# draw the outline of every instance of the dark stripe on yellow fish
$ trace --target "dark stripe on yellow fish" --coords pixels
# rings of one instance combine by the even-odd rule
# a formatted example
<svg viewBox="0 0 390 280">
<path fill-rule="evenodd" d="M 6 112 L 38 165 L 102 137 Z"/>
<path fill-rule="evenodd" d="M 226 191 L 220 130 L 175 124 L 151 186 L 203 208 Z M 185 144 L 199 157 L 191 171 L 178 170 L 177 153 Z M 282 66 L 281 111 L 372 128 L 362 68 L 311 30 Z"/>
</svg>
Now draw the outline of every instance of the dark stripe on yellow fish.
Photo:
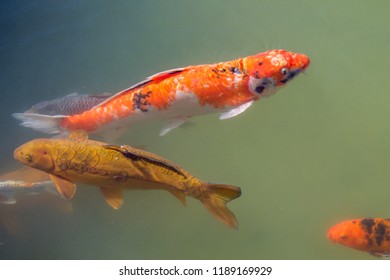
<svg viewBox="0 0 390 280">
<path fill-rule="evenodd" d="M 131 150 L 134 152 L 130 152 L 126 147 L 127 146 L 107 145 L 102 146 L 108 149 L 112 149 L 120 152 L 125 156 L 130 159 L 134 161 L 138 161 L 141 160 L 167 169 L 181 176 L 185 179 L 188 177 L 184 174 L 184 173 L 180 171 L 180 169 L 167 163 L 160 160 L 154 159 L 150 157 L 145 156 L 146 152 L 144 151 L 143 150 L 143 154 L 135 153 L 136 149 L 134 148 Z"/>
</svg>

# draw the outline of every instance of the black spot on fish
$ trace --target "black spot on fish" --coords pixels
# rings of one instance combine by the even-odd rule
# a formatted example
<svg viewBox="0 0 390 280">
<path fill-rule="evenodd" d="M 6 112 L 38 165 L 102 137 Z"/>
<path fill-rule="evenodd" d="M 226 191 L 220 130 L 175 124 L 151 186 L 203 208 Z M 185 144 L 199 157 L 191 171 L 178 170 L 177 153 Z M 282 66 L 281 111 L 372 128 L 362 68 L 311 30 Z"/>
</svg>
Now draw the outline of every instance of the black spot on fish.
<svg viewBox="0 0 390 280">
<path fill-rule="evenodd" d="M 227 69 L 223 68 L 219 70 L 221 73 L 225 73 L 227 71 L 225 70 Z"/>
<path fill-rule="evenodd" d="M 230 67 L 229 70 L 230 71 L 233 73 L 238 74 L 242 74 L 242 73 L 239 68 L 235 67 Z"/>
<path fill-rule="evenodd" d="M 373 229 L 375 222 L 372 218 L 366 218 L 368 219 L 364 219 L 361 221 L 361 225 L 363 229 L 366 233 L 366 238 L 369 245 L 370 246 L 372 246 L 372 241 L 370 237 L 370 236 L 373 231 Z"/>
<path fill-rule="evenodd" d="M 133 99 L 133 110 L 139 109 L 143 112 L 147 112 L 148 111 L 147 106 L 150 105 L 151 105 L 147 100 L 147 99 L 151 94 L 152 92 L 150 91 L 145 94 L 140 93 L 142 92 L 136 93 L 134 94 Z"/>
<path fill-rule="evenodd" d="M 216 74 L 216 78 L 220 78 L 219 73 L 217 69 L 213 68 L 212 71 L 212 72 Z"/>
<path fill-rule="evenodd" d="M 382 222 L 378 223 L 375 232 L 375 239 L 378 246 L 381 246 L 383 240 L 384 240 L 386 233 L 386 227 Z"/>
<path fill-rule="evenodd" d="M 374 219 L 370 218 L 366 218 L 368 219 L 363 219 L 361 222 L 361 224 L 364 230 L 369 234 L 371 234 L 373 231 L 373 227 L 375 223 Z"/>
<path fill-rule="evenodd" d="M 257 64 L 260 66 L 262 66 L 263 62 L 264 61 L 261 61 Z"/>
<path fill-rule="evenodd" d="M 261 85 L 259 87 L 258 85 L 255 89 L 256 92 L 260 94 L 261 93 L 264 91 L 265 87 L 266 86 Z"/>
</svg>

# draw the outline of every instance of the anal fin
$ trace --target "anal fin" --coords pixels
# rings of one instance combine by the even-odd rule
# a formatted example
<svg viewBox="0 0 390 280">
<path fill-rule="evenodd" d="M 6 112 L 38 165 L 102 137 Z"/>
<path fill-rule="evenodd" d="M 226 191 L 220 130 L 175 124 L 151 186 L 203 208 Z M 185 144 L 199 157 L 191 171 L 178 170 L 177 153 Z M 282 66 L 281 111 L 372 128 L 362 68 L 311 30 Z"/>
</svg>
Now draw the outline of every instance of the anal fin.
<svg viewBox="0 0 390 280">
<path fill-rule="evenodd" d="M 171 188 L 167 190 L 169 191 L 169 192 L 177 198 L 178 198 L 181 203 L 185 206 L 186 206 L 186 196 L 184 192 L 177 189 Z"/>
<path fill-rule="evenodd" d="M 63 197 L 67 199 L 71 199 L 74 195 L 76 191 L 76 185 L 73 183 L 69 181 L 54 175 L 50 174 L 49 175 L 49 176 L 55 186 L 57 190 Z"/>
<path fill-rule="evenodd" d="M 103 195 L 106 201 L 112 208 L 117 209 L 121 208 L 121 207 L 123 203 L 123 189 L 119 188 L 100 188 Z"/>
</svg>

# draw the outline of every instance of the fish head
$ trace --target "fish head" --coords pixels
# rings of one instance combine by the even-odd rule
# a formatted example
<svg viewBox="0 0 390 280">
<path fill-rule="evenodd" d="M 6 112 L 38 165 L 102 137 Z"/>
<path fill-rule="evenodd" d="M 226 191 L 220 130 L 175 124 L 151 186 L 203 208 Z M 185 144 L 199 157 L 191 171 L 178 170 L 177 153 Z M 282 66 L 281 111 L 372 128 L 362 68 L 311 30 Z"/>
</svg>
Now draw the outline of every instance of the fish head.
<svg viewBox="0 0 390 280">
<path fill-rule="evenodd" d="M 248 86 L 250 92 L 256 96 L 268 96 L 276 92 L 278 88 L 284 85 L 295 77 L 300 73 L 306 70 L 310 63 L 310 59 L 305 55 L 287 51 L 285 50 L 273 50 L 247 57 L 243 60 L 244 68 L 249 76 Z"/>
<path fill-rule="evenodd" d="M 54 163 L 52 153 L 54 147 L 53 142 L 48 139 L 37 139 L 28 142 L 20 146 L 14 150 L 14 158 L 20 162 L 30 167 L 38 169 L 42 171 L 49 172 L 54 169 Z"/>
<path fill-rule="evenodd" d="M 328 230 L 327 237 L 332 241 L 343 245 L 349 247 L 360 250 L 367 250 L 367 246 L 368 246 L 367 242 L 366 233 L 362 228 L 360 220 L 356 219 L 342 222 L 333 226 Z"/>
</svg>

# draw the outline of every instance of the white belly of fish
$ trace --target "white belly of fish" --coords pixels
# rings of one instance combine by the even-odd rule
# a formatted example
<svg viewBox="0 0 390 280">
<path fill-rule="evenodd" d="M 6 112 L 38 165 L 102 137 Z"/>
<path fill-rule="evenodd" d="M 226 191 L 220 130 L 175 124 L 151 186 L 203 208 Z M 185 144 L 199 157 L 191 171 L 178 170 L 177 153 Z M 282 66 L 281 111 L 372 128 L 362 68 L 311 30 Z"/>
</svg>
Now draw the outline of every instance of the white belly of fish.
<svg viewBox="0 0 390 280">
<path fill-rule="evenodd" d="M 201 105 L 198 98 L 194 93 L 178 91 L 173 102 L 165 109 L 159 109 L 152 106 L 147 106 L 145 112 L 138 109 L 133 113 L 123 118 L 114 120 L 98 128 L 94 133 L 107 133 L 107 131 L 119 130 L 130 127 L 135 124 L 159 120 L 167 122 L 166 126 L 164 126 L 160 133 L 161 136 L 178 127 L 185 123 L 193 116 L 204 115 L 217 112 L 224 113 L 238 107 L 231 107 L 231 106 L 220 109 L 216 109 L 216 108 L 207 104 Z"/>
</svg>

